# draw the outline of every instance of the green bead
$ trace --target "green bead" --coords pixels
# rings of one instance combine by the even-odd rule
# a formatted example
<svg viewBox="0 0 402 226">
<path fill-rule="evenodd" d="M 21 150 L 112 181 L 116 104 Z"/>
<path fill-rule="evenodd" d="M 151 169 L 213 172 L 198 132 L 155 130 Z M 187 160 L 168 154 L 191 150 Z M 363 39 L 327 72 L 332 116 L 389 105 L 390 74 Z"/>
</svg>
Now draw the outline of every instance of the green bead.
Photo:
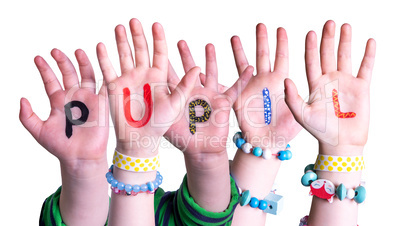
<svg viewBox="0 0 402 226">
<path fill-rule="evenodd" d="M 303 178 L 302 176 L 301 181 L 302 185 L 307 187 L 308 186 L 314 181 L 318 178 L 316 173 L 310 171 L 303 175 Z"/>
<path fill-rule="evenodd" d="M 306 166 L 304 170 L 304 174 L 305 173 L 309 170 L 314 171 L 314 168 L 315 164 L 310 164 Z"/>
<path fill-rule="evenodd" d="M 251 197 L 249 190 L 247 190 L 243 192 L 239 201 L 240 201 L 240 205 L 243 206 L 248 205 L 250 203 Z"/>
</svg>

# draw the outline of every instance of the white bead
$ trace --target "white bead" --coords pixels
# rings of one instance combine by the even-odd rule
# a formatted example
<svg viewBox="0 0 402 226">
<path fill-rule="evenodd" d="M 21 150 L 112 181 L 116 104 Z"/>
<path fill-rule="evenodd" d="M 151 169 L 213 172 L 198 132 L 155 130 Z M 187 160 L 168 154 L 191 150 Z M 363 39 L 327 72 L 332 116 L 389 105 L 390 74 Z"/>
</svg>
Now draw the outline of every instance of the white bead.
<svg viewBox="0 0 402 226">
<path fill-rule="evenodd" d="M 241 132 L 239 132 L 235 133 L 235 135 L 233 137 L 233 142 L 236 143 L 236 140 L 239 138 L 241 138 Z"/>
<path fill-rule="evenodd" d="M 267 160 L 271 158 L 272 156 L 272 152 L 269 150 L 266 149 L 264 150 L 263 151 L 262 157 Z"/>
<path fill-rule="evenodd" d="M 239 186 L 238 188 L 239 193 L 241 196 L 242 192 L 242 190 Z"/>
<path fill-rule="evenodd" d="M 249 154 L 251 152 L 252 146 L 250 143 L 244 143 L 241 147 L 244 153 Z"/>
<path fill-rule="evenodd" d="M 353 199 L 355 195 L 355 191 L 353 189 L 349 189 L 348 188 L 346 197 L 349 199 Z"/>
</svg>

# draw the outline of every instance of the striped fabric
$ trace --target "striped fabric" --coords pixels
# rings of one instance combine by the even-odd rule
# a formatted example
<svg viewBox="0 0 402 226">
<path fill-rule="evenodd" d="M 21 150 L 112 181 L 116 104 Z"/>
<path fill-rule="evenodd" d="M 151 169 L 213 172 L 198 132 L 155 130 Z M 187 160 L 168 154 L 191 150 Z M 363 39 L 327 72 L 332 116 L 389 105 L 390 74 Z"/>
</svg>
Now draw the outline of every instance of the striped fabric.
<svg viewBox="0 0 402 226">
<path fill-rule="evenodd" d="M 154 203 L 155 215 L 155 225 L 167 226 L 176 225 L 178 226 L 183 225 L 209 225 L 213 226 L 224 225 L 230 225 L 233 217 L 234 211 L 238 203 L 239 197 L 237 187 L 232 177 L 231 180 L 231 200 L 229 206 L 225 211 L 217 213 L 207 211 L 197 204 L 190 195 L 187 186 L 187 177 L 185 176 L 182 184 L 178 191 L 166 192 L 162 189 L 158 188 L 155 193 Z M 46 199 L 42 207 L 39 223 L 40 226 L 58 226 L 65 225 L 61 217 L 59 206 L 59 202 L 61 190 L 61 186 L 57 191 Z"/>
</svg>

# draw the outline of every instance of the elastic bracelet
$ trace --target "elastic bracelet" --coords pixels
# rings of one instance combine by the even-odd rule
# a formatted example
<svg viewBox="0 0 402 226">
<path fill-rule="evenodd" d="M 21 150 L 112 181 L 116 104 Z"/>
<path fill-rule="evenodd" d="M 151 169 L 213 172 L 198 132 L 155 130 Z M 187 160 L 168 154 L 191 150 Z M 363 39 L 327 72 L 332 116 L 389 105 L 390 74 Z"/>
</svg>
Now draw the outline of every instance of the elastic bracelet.
<svg viewBox="0 0 402 226">
<path fill-rule="evenodd" d="M 149 158 L 137 158 L 125 155 L 115 150 L 113 158 L 113 163 L 117 168 L 128 171 L 135 172 L 142 172 L 155 171 L 160 167 L 159 156 L 159 155 Z"/>
<path fill-rule="evenodd" d="M 237 148 L 241 149 L 244 153 L 248 154 L 251 153 L 255 156 L 258 157 L 262 156 L 266 160 L 271 158 L 272 156 L 276 156 L 279 160 L 283 161 L 286 160 L 290 160 L 292 157 L 292 153 L 289 149 L 290 149 L 290 145 L 288 143 L 285 150 L 280 151 L 276 154 L 273 154 L 270 150 L 266 149 L 264 150 L 260 147 L 254 147 L 249 143 L 246 142 L 242 136 L 242 132 L 237 132 L 233 137 L 233 142 L 236 144 Z"/>
<path fill-rule="evenodd" d="M 317 158 L 316 162 L 314 166 L 314 170 L 326 171 L 335 172 L 355 172 L 363 170 L 365 168 L 364 163 L 363 156 L 340 156 L 322 155 L 318 155 Z"/>
<path fill-rule="evenodd" d="M 340 201 L 343 201 L 345 198 L 356 201 L 359 204 L 365 201 L 366 195 L 366 190 L 364 186 L 360 185 L 354 189 L 347 189 L 342 183 L 336 188 L 334 184 L 330 181 L 325 179 L 319 179 L 313 168 L 314 167 L 313 163 L 305 167 L 305 173 L 301 179 L 302 186 L 310 186 L 310 195 L 313 195 L 319 198 L 328 200 L 331 204 L 333 201 L 333 197 L 336 195 Z"/>
<path fill-rule="evenodd" d="M 111 190 L 116 194 L 122 194 L 128 196 L 135 196 L 139 193 L 144 193 L 153 194 L 158 187 L 162 184 L 163 178 L 157 170 L 157 175 L 155 180 L 139 185 L 132 185 L 117 181 L 113 176 L 113 165 L 110 166 L 108 174 L 107 172 L 106 175 L 107 181 L 111 186 Z"/>
<path fill-rule="evenodd" d="M 241 192 L 241 188 L 239 192 L 241 196 L 239 202 L 240 206 L 244 206 L 248 205 L 253 208 L 257 208 L 265 212 L 270 214 L 277 215 L 283 208 L 283 196 L 279 195 L 276 194 L 272 192 L 267 195 L 263 200 L 259 200 L 255 197 L 251 197 L 250 191 L 248 190 Z"/>
</svg>

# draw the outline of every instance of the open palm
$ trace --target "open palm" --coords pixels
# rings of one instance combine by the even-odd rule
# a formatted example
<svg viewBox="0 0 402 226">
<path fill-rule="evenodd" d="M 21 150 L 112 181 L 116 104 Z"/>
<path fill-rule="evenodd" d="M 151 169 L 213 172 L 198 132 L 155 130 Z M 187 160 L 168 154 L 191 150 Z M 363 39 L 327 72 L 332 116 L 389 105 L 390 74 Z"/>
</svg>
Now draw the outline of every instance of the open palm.
<svg viewBox="0 0 402 226">
<path fill-rule="evenodd" d="M 347 23 L 342 26 L 336 63 L 334 50 L 335 22 L 329 21 L 324 25 L 320 51 L 320 62 L 318 54 L 316 34 L 312 31 L 307 34 L 306 41 L 306 70 L 310 93 L 308 102 L 306 103 L 298 96 L 296 87 L 290 79 L 285 82 L 286 90 L 286 101 L 298 122 L 324 145 L 335 147 L 339 145 L 344 147 L 351 146 L 364 146 L 367 140 L 369 120 L 369 89 L 375 54 L 375 41 L 371 39 L 367 42 L 365 54 L 359 71 L 357 77 L 352 76 L 351 49 L 351 27 Z"/>
<path fill-rule="evenodd" d="M 76 56 L 81 74 L 81 84 L 80 84 L 74 67 L 66 55 L 59 50 L 55 49 L 51 52 L 53 57 L 56 61 L 63 76 L 64 90 L 62 88 L 55 74 L 43 58 L 38 56 L 35 59 L 35 63 L 40 73 L 45 86 L 45 89 L 50 101 L 51 109 L 50 116 L 46 121 L 42 121 L 33 111 L 29 102 L 22 97 L 21 101 L 20 120 L 26 128 L 39 143 L 62 162 L 75 164 L 79 161 L 84 160 L 98 160 L 104 158 L 106 152 L 106 148 L 108 137 L 108 110 L 106 89 L 103 85 L 97 96 L 95 90 L 96 86 L 94 73 L 91 65 L 84 51 L 80 50 L 76 50 Z M 81 125 L 71 126 L 74 128 L 70 137 L 66 136 L 66 120 L 65 105 L 72 101 L 79 101 L 85 104 L 89 111 L 88 117 L 85 123 Z M 75 107 L 71 109 L 73 118 L 79 118 L 82 113 Z"/>
<path fill-rule="evenodd" d="M 262 24 L 258 24 L 256 29 L 257 43 L 257 75 L 252 77 L 234 105 L 234 109 L 242 132 L 248 142 L 261 146 L 268 147 L 275 150 L 283 149 L 289 141 L 293 139 L 301 129 L 288 108 L 284 101 L 284 81 L 288 76 L 289 71 L 288 58 L 288 42 L 286 32 L 282 27 L 277 30 L 277 44 L 274 70 L 271 70 L 267 33 L 266 27 Z M 236 65 L 240 75 L 248 65 L 248 62 L 244 52 L 239 38 L 235 36 L 231 39 Z M 264 112 L 264 104 L 262 92 L 264 88 L 268 88 L 271 101 L 271 110 L 272 114 L 271 121 L 268 125 L 265 121 Z"/>
</svg>

